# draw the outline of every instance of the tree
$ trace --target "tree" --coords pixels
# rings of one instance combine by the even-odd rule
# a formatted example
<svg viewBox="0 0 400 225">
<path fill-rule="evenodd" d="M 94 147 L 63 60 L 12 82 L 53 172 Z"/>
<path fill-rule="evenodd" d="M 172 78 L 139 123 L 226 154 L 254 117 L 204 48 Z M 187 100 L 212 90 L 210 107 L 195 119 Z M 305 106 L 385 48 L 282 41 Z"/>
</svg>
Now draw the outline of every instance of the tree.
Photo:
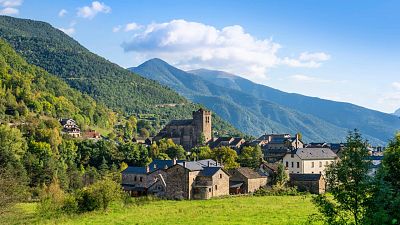
<svg viewBox="0 0 400 225">
<path fill-rule="evenodd" d="M 8 126 L 4 125 L 0 125 L 0 168 L 5 166 L 10 162 L 15 162 L 21 160 L 24 155 L 26 151 L 27 147 L 26 141 L 25 140 L 22 136 L 21 132 L 17 129 L 15 128 L 11 128 Z"/>
<path fill-rule="evenodd" d="M 241 166 L 242 166 L 254 168 L 260 167 L 259 166 L 263 156 L 261 149 L 259 145 L 253 146 L 255 147 L 247 146 L 243 147 L 239 155 L 239 159 L 238 160 Z"/>
<path fill-rule="evenodd" d="M 289 178 L 286 170 L 283 164 L 281 163 L 278 164 L 277 172 L 274 183 L 276 185 L 279 187 L 283 187 L 287 182 Z"/>
<path fill-rule="evenodd" d="M 357 225 L 362 223 L 366 214 L 365 204 L 366 204 L 370 195 L 369 191 L 370 179 L 367 173 L 369 168 L 369 162 L 365 159 L 368 155 L 367 142 L 363 140 L 361 135 L 356 129 L 354 132 L 350 132 L 347 138 L 347 145 L 343 151 L 341 160 L 329 166 L 326 172 L 326 182 L 333 197 L 333 201 L 325 195 L 315 197 L 313 201 L 324 216 L 324 221 L 329 224 L 353 224 Z"/>
<path fill-rule="evenodd" d="M 214 160 L 218 160 L 217 161 L 222 163 L 223 164 L 225 169 L 231 169 L 239 167 L 239 165 L 236 161 L 238 157 L 236 151 L 228 147 L 224 146 L 220 147 L 212 149 L 211 156 Z"/>
<path fill-rule="evenodd" d="M 150 136 L 150 132 L 145 128 L 141 128 L 140 131 L 140 136 L 146 138 Z"/>
<path fill-rule="evenodd" d="M 400 221 L 400 167 L 400 133 L 398 133 L 393 140 L 391 140 L 388 146 L 385 150 L 382 164 L 377 173 L 376 178 L 372 186 L 372 194 L 370 200 L 367 205 L 367 217 L 364 223 L 367 224 L 398 224 Z"/>
</svg>

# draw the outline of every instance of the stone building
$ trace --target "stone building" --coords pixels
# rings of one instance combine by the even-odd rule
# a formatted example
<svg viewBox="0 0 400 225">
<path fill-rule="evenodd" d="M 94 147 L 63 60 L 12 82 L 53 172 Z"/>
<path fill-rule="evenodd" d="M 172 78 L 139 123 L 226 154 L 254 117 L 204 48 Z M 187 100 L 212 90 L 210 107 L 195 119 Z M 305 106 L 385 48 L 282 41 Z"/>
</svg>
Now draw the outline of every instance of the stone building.
<svg viewBox="0 0 400 225">
<path fill-rule="evenodd" d="M 325 192 L 326 188 L 326 183 L 324 178 L 322 174 L 291 174 L 289 175 L 290 179 L 290 184 L 291 186 L 295 186 L 297 187 L 299 191 L 307 191 L 314 194 L 321 194 Z"/>
<path fill-rule="evenodd" d="M 263 187 L 267 185 L 267 177 L 260 174 L 254 170 L 250 168 L 246 167 L 240 167 L 235 169 L 229 170 L 229 174 L 231 175 L 230 180 L 230 193 L 233 194 L 239 194 L 252 193 L 259 189 L 259 188 Z"/>
<path fill-rule="evenodd" d="M 211 112 L 203 109 L 199 109 L 198 111 L 193 111 L 193 119 L 181 120 L 173 120 L 168 123 L 154 138 L 155 142 L 163 138 L 168 138 L 173 140 L 175 144 L 181 145 L 187 150 L 189 150 L 197 145 L 202 141 L 209 142 L 212 138 L 212 132 L 211 125 L 212 127 L 211 118 L 212 120 Z"/>
<path fill-rule="evenodd" d="M 250 145 L 258 145 L 263 149 L 264 158 L 267 162 L 274 163 L 282 160 L 283 157 L 289 152 L 298 148 L 303 148 L 304 146 L 303 142 L 300 139 L 299 135 L 297 134 L 293 137 L 289 134 L 265 134 L 250 143 Z"/>
<path fill-rule="evenodd" d="M 205 166 L 204 163 L 198 161 L 178 163 L 167 170 L 166 191 L 165 197 L 169 199 L 207 199 L 219 196 L 229 195 L 229 175 L 219 164 L 211 165 L 212 160 L 209 160 Z"/>
<path fill-rule="evenodd" d="M 324 175 L 326 167 L 338 159 L 337 155 L 331 150 L 328 148 L 300 148 L 298 149 L 286 154 L 283 159 L 284 166 L 289 170 L 289 173 L 310 174 L 320 174 Z"/>
<path fill-rule="evenodd" d="M 209 147 L 212 148 L 220 147 L 222 146 L 229 147 L 234 150 L 238 152 L 246 141 L 246 140 L 240 137 L 219 137 L 209 143 Z"/>
<path fill-rule="evenodd" d="M 130 166 L 123 171 L 122 172 L 122 185 L 123 189 L 131 194 L 131 196 L 139 196 L 143 195 L 152 194 L 158 196 L 164 196 L 165 194 L 166 185 L 165 180 L 167 179 L 167 175 L 166 170 L 177 163 L 184 161 L 170 160 L 153 160 L 148 166 L 144 167 L 134 167 Z"/>
</svg>

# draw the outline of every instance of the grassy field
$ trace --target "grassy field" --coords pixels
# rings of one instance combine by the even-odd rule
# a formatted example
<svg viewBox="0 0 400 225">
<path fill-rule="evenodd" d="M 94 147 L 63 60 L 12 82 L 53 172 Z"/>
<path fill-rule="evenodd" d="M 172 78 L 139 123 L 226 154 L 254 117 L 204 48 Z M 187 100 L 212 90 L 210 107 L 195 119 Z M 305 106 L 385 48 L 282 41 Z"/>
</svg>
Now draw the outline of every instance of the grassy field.
<svg viewBox="0 0 400 225">
<path fill-rule="evenodd" d="M 244 196 L 238 197 L 197 201 L 165 201 L 167 200 L 149 202 L 142 205 L 132 205 L 124 207 L 121 205 L 114 205 L 107 211 L 99 211 L 80 215 L 66 216 L 60 216 L 49 218 L 41 218 L 35 214 L 35 203 L 29 203 L 19 204 L 9 211 L 0 216 L 0 224 L 119 224 L 123 225 L 132 224 L 169 224 L 173 225 L 178 224 L 186 225 L 193 224 L 249 224 L 253 225 L 262 224 L 307 224 L 308 215 L 317 212 L 311 202 L 311 196 L 282 196 L 248 197 Z"/>
</svg>

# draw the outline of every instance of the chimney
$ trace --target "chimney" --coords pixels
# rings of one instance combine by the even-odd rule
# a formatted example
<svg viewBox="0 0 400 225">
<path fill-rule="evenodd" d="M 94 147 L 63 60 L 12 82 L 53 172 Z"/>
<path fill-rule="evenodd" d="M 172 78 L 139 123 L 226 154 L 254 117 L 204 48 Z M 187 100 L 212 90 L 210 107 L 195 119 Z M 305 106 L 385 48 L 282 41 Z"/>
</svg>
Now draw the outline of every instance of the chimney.
<svg viewBox="0 0 400 225">
<path fill-rule="evenodd" d="M 150 171 L 150 170 L 149 166 L 146 166 L 146 172 L 149 173 Z"/>
<path fill-rule="evenodd" d="M 156 169 L 157 167 L 156 163 L 155 165 L 154 163 L 153 168 Z"/>
<path fill-rule="evenodd" d="M 182 164 L 185 169 L 186 167 L 186 161 L 183 161 Z"/>
<path fill-rule="evenodd" d="M 176 158 L 173 158 L 173 165 L 177 164 L 176 163 Z"/>
<path fill-rule="evenodd" d="M 208 163 L 208 167 L 210 167 L 210 162 L 209 159 L 207 165 Z"/>
</svg>

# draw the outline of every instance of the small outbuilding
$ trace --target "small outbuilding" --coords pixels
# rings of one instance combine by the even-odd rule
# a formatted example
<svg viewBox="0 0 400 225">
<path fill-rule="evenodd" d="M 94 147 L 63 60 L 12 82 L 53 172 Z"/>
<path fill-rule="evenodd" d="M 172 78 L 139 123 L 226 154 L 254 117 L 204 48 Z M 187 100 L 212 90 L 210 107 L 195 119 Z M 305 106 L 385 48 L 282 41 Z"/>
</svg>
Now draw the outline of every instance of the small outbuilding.
<svg viewBox="0 0 400 225">
<path fill-rule="evenodd" d="M 291 174 L 289 175 L 290 179 L 290 185 L 293 186 L 297 187 L 299 191 L 307 191 L 314 194 L 321 194 L 325 192 L 326 188 L 326 183 L 324 178 L 322 174 Z"/>
<path fill-rule="evenodd" d="M 245 167 L 241 167 L 235 169 L 229 170 L 229 174 L 231 175 L 230 180 L 230 194 L 241 194 L 250 193 L 254 192 L 260 188 L 266 186 L 267 182 L 267 177 L 262 175 L 256 171 L 251 168 Z"/>
</svg>

